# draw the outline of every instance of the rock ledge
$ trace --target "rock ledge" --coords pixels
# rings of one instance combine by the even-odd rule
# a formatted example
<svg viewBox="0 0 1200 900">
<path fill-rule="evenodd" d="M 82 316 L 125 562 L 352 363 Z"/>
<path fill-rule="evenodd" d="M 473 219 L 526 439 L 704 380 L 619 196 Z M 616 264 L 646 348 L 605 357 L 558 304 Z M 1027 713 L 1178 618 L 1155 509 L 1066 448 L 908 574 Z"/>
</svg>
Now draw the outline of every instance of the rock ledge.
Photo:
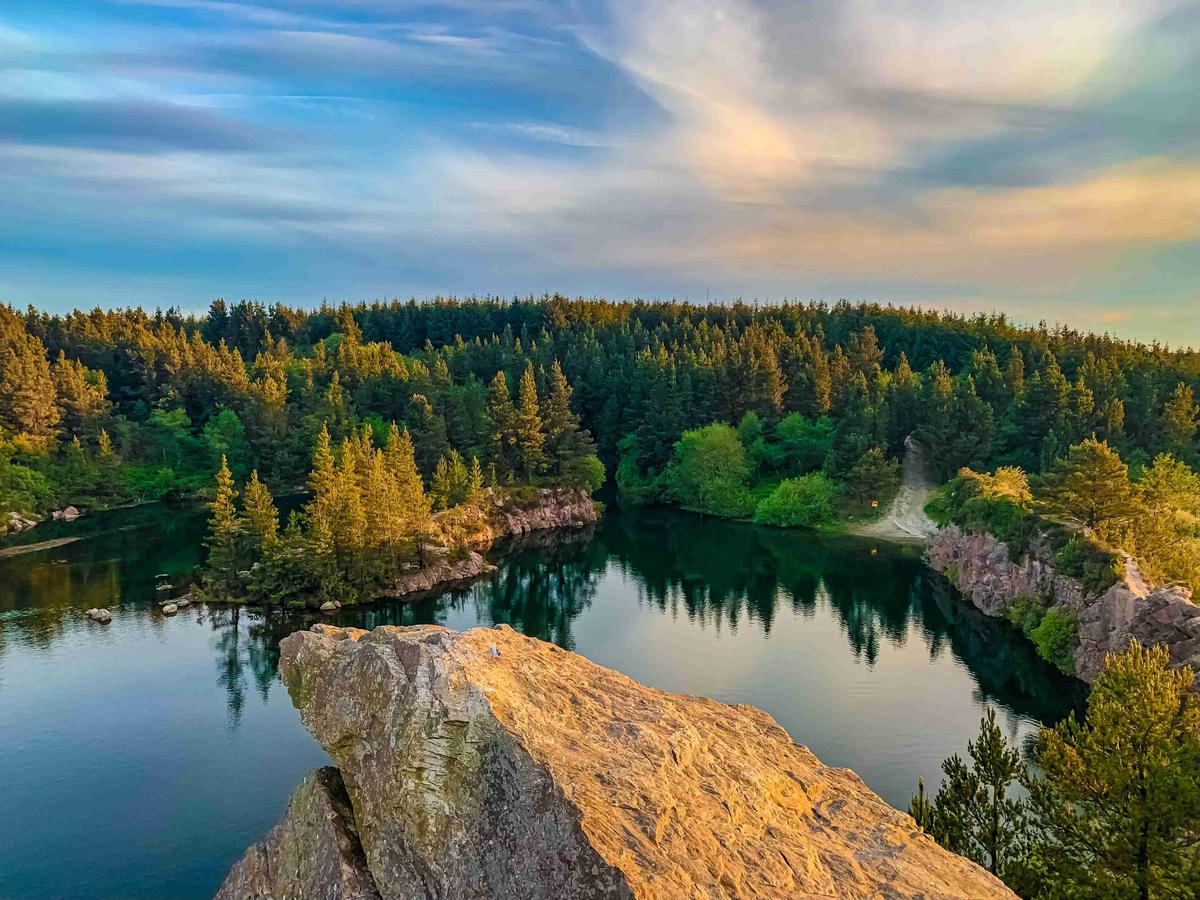
<svg viewBox="0 0 1200 900">
<path fill-rule="evenodd" d="M 953 898 L 1013 897 L 997 880 L 970 862 L 943 850 L 848 771 L 825 766 L 760 710 L 658 691 L 550 644 L 523 637 L 505 626 L 457 633 L 436 626 L 380 627 L 370 632 L 320 625 L 284 638 L 280 670 L 304 722 L 338 765 L 353 812 L 353 823 L 373 884 L 382 898 L 555 898 Z M 274 834 L 264 850 L 251 852 L 230 877 L 245 880 L 247 866 L 263 872 Z M 279 890 L 278 897 L 345 896 L 329 885 L 320 893 Z"/>
</svg>

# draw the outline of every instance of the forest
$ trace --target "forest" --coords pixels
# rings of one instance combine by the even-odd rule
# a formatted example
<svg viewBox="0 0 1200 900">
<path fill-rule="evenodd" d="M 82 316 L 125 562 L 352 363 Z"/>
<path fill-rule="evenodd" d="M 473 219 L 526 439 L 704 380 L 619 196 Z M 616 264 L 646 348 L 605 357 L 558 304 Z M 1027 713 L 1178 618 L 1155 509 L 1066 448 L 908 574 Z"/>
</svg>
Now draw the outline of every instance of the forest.
<svg viewBox="0 0 1200 900">
<path fill-rule="evenodd" d="M 960 316 L 931 310 L 860 304 L 710 305 L 545 298 L 508 301 L 496 298 L 328 305 L 309 311 L 252 302 L 213 302 L 205 316 L 139 309 L 76 311 L 64 316 L 0 306 L 0 510 L 38 516 L 70 503 L 85 508 L 212 494 L 224 458 L 232 484 L 255 482 L 278 494 L 313 487 L 314 454 L 326 438 L 339 461 L 359 447 L 358 466 L 403 437 L 425 491 L 462 496 L 468 485 L 599 485 L 608 474 L 626 503 L 672 503 L 710 513 L 787 526 L 821 526 L 881 509 L 894 489 L 906 437 L 926 445 L 939 482 L 952 483 L 937 503 L 942 518 L 988 513 L 999 530 L 1062 521 L 1146 558 L 1160 577 L 1197 584 L 1191 567 L 1200 497 L 1196 479 L 1200 353 L 1057 328 L 1016 326 L 1001 315 Z M 1119 514 L 1073 518 L 1062 485 L 1095 477 L 1102 469 Z M 964 514 L 963 484 L 985 495 L 1005 481 L 967 476 L 1018 471 L 1024 482 L 1011 497 L 976 498 Z"/>
</svg>

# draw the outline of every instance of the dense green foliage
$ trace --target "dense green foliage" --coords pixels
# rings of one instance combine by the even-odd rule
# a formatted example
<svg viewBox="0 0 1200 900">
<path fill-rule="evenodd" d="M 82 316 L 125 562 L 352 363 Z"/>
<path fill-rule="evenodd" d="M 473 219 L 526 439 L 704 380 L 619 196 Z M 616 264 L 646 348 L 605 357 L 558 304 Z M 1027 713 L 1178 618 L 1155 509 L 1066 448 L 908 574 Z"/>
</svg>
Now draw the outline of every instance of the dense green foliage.
<svg viewBox="0 0 1200 900">
<path fill-rule="evenodd" d="M 755 509 L 754 520 L 758 523 L 784 527 L 817 527 L 833 520 L 837 488 L 823 473 L 811 473 L 797 478 L 785 479 L 766 497 L 761 500 Z"/>
<path fill-rule="evenodd" d="M 1083 722 L 1071 718 L 1053 728 L 1043 728 L 1032 752 L 1034 765 L 1024 766 L 1016 749 L 1007 745 L 990 710 L 982 724 L 980 738 L 968 746 L 970 767 L 956 756 L 944 762 L 945 783 L 931 801 L 921 781 L 909 809 L 917 823 L 942 844 L 992 869 L 1022 896 L 1033 898 L 1193 898 L 1200 873 L 1200 710 L 1191 669 L 1169 670 L 1167 650 L 1131 646 L 1125 653 L 1110 655 L 1090 694 Z M 1027 791 L 1024 798 L 1010 790 L 1019 779 Z"/>
<path fill-rule="evenodd" d="M 820 470 L 843 486 L 841 501 L 860 507 L 885 500 L 907 435 L 927 444 L 938 477 L 1011 465 L 1035 475 L 1048 470 L 1073 446 L 1095 434 L 1140 473 L 1161 452 L 1194 466 L 1200 354 L 1045 328 L 1017 328 L 1001 316 L 961 317 L 928 311 L 863 305 L 695 306 L 671 303 L 617 303 L 549 298 L 512 302 L 493 299 L 326 307 L 311 312 L 258 304 L 214 302 L 205 316 L 135 310 L 77 312 L 62 316 L 0 308 L 0 490 L 8 506 L 36 514 L 68 501 L 94 506 L 206 490 L 223 455 L 238 482 L 254 470 L 275 489 L 303 483 L 316 435 L 325 422 L 335 444 L 367 423 L 380 443 L 393 420 L 411 433 L 418 468 L 428 483 L 451 449 L 505 481 L 567 480 L 595 484 L 600 474 L 597 459 L 577 442 L 588 431 L 627 499 L 696 501 L 697 483 L 664 477 L 679 461 L 676 445 L 684 434 L 722 421 L 735 428 L 745 456 L 747 502 L 728 478 L 703 503 L 747 516 L 778 481 Z"/>
<path fill-rule="evenodd" d="M 1162 454 L 1133 474 L 1108 444 L 1091 438 L 1071 447 L 1032 486 L 1020 468 L 1001 468 L 992 476 L 964 468 L 931 505 L 931 512 L 970 531 L 988 531 L 1007 544 L 1015 560 L 1021 558 L 1038 543 L 1047 550 L 1057 572 L 1079 578 L 1088 592 L 1097 594 L 1115 582 L 1123 573 L 1124 559 L 1117 547 L 1133 554 L 1150 579 L 1179 582 L 1200 593 L 1200 476 L 1171 454 Z"/>
</svg>

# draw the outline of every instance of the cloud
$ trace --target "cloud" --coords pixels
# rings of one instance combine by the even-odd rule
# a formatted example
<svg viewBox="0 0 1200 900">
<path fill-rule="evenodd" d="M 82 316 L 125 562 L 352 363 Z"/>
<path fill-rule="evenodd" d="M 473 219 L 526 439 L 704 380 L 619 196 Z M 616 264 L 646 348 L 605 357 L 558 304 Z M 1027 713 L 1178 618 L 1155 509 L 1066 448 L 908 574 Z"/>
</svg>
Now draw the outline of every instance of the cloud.
<svg viewBox="0 0 1200 900">
<path fill-rule="evenodd" d="M 242 124 L 201 108 L 152 101 L 48 100 L 14 100 L 0 97 L 0 140 L 43 145 L 120 148 L 246 151 L 264 146 L 266 136 Z"/>
</svg>

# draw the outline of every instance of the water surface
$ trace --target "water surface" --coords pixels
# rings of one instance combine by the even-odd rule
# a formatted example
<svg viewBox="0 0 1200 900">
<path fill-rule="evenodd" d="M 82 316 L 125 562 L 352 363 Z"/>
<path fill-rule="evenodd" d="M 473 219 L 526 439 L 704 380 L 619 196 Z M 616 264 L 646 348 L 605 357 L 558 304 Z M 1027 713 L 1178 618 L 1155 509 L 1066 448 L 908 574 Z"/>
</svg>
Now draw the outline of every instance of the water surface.
<svg viewBox="0 0 1200 900">
<path fill-rule="evenodd" d="M 162 573 L 181 591 L 200 558 L 204 513 L 184 508 L 142 507 L 40 526 L 17 540 L 25 543 L 79 535 L 75 543 L 0 561 L 0 897 L 210 897 L 233 862 L 278 819 L 295 784 L 326 756 L 303 728 L 275 671 L 278 639 L 312 619 L 200 606 L 168 619 L 154 611 L 155 576 Z M 437 622 L 456 629 L 501 622 L 559 644 L 657 687 L 761 706 L 827 763 L 851 767 L 888 801 L 903 808 L 920 775 L 935 783 L 941 760 L 974 737 L 984 705 L 996 706 L 1007 734 L 1024 741 L 1040 722 L 1056 721 L 1080 700 L 1080 688 L 1037 659 L 1007 623 L 984 618 L 926 567 L 914 549 L 768 529 L 662 510 L 624 512 L 611 508 L 600 525 L 583 533 L 537 537 L 493 552 L 500 569 L 494 578 L 441 597 L 342 611 L 339 623 L 360 626 Z M 116 617 L 107 627 L 88 622 L 82 611 L 107 605 Z"/>
</svg>

